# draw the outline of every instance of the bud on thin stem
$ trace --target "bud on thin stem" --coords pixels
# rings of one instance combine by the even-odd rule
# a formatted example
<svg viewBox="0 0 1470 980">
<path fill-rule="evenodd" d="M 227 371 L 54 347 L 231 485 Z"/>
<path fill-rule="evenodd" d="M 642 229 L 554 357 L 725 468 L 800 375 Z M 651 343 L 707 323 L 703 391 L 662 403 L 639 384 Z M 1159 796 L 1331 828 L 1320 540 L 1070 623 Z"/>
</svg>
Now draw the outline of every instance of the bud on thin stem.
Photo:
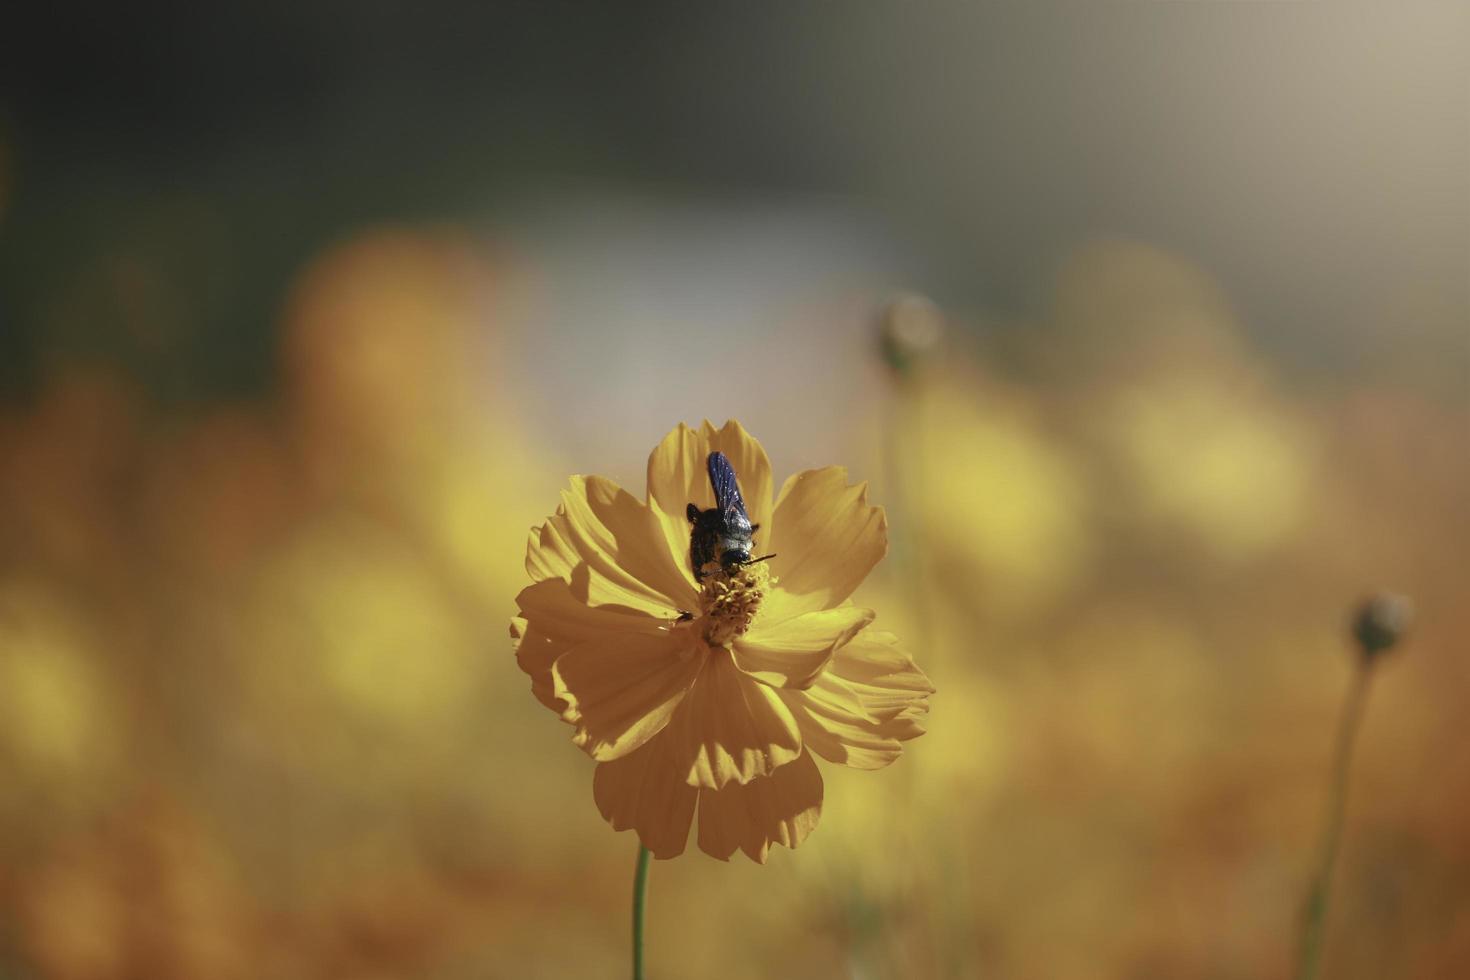
<svg viewBox="0 0 1470 980">
<path fill-rule="evenodd" d="M 1351 630 L 1360 654 L 1342 710 L 1333 751 L 1326 821 L 1320 842 L 1318 862 L 1303 911 L 1302 932 L 1298 955 L 1297 980 L 1317 980 L 1320 971 L 1333 875 L 1342 835 L 1352 757 L 1357 734 L 1361 724 L 1376 657 L 1395 646 L 1408 630 L 1412 616 L 1412 605 L 1406 597 L 1389 593 L 1377 593 L 1361 603 L 1352 617 Z"/>
<path fill-rule="evenodd" d="M 885 362 L 901 377 L 909 375 L 922 360 L 936 352 L 944 338 L 944 314 L 933 302 L 918 294 L 903 294 L 889 301 L 881 311 L 879 323 L 879 342 Z"/>
<path fill-rule="evenodd" d="M 1411 601 L 1406 596 L 1385 592 L 1380 592 L 1364 600 L 1356 610 L 1352 623 L 1352 633 L 1358 644 L 1361 655 L 1366 664 L 1396 645 L 1407 632 L 1411 624 L 1413 612 Z"/>
</svg>

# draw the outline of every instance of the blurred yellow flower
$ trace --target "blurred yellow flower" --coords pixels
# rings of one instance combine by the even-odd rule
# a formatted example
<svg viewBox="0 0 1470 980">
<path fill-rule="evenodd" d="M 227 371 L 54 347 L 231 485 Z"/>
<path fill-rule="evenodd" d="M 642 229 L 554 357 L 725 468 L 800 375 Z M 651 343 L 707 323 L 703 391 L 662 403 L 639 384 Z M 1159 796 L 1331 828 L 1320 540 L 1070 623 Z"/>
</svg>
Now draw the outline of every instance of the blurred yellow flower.
<svg viewBox="0 0 1470 980">
<path fill-rule="evenodd" d="M 795 848 L 812 831 L 820 814 L 824 786 L 812 755 L 862 769 L 878 769 L 900 756 L 901 742 L 917 736 L 932 686 L 891 634 L 868 629 L 875 613 L 851 604 L 849 597 L 887 550 L 886 517 L 866 500 L 866 486 L 849 486 L 840 466 L 808 471 L 790 477 L 772 504 L 772 474 L 764 449 L 732 420 L 718 431 L 707 421 L 698 431 L 681 424 L 649 456 L 646 503 L 599 477 L 574 477 L 555 516 L 531 534 L 526 565 L 534 583 L 518 595 L 519 617 L 511 623 L 520 666 L 531 676 L 534 695 L 576 729 L 573 741 L 597 761 L 594 796 L 603 816 L 618 830 L 633 829 L 655 857 L 668 858 L 682 854 L 697 807 L 699 848 L 725 861 L 738 849 L 763 864 L 773 843 Z M 761 551 L 774 556 L 725 570 L 711 564 L 698 581 L 690 567 L 689 505 L 714 506 L 705 460 L 718 450 L 733 463 Z"/>
</svg>

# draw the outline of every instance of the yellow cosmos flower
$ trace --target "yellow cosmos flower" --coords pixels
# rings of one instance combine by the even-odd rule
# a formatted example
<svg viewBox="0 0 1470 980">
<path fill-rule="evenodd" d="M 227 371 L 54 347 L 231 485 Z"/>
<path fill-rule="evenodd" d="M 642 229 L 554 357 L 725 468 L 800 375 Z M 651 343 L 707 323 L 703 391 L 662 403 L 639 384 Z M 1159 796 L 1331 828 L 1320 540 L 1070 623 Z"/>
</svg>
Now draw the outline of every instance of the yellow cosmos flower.
<svg viewBox="0 0 1470 980">
<path fill-rule="evenodd" d="M 865 485 L 850 486 L 840 466 L 808 471 L 790 477 L 773 501 L 771 467 L 763 448 L 732 420 L 718 431 L 707 421 L 698 431 L 681 424 L 649 456 L 646 502 L 600 477 L 574 477 L 555 516 L 531 533 L 526 564 L 533 583 L 517 596 L 520 616 L 511 623 L 520 667 L 530 676 L 535 697 L 576 728 L 573 741 L 598 762 L 593 792 L 600 811 L 616 830 L 634 829 L 645 847 L 661 859 L 682 854 L 697 809 L 699 848 L 725 861 L 738 849 L 762 864 L 772 844 L 797 847 L 819 819 L 824 786 L 813 756 L 862 769 L 878 769 L 899 757 L 902 742 L 923 733 L 918 723 L 933 688 L 891 634 L 869 628 L 875 613 L 851 604 L 849 597 L 887 550 L 886 523 L 882 510 L 867 504 Z M 718 450 L 733 464 L 755 534 L 755 555 L 774 554 L 769 559 L 723 569 L 711 563 L 698 580 L 690 567 L 689 503 L 706 510 L 715 504 L 705 461 Z"/>
</svg>

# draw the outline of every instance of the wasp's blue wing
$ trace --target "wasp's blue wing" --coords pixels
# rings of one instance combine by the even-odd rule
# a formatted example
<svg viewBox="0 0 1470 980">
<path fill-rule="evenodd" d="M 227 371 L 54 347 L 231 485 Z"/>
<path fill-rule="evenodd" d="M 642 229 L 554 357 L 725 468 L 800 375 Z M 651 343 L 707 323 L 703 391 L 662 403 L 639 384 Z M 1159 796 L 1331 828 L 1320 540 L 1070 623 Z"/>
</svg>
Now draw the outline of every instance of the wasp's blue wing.
<svg viewBox="0 0 1470 980">
<path fill-rule="evenodd" d="M 710 452 L 707 461 L 709 476 L 714 493 L 717 507 L 728 523 L 742 524 L 748 527 L 750 522 L 739 490 L 736 472 L 728 459 L 721 451 Z"/>
</svg>

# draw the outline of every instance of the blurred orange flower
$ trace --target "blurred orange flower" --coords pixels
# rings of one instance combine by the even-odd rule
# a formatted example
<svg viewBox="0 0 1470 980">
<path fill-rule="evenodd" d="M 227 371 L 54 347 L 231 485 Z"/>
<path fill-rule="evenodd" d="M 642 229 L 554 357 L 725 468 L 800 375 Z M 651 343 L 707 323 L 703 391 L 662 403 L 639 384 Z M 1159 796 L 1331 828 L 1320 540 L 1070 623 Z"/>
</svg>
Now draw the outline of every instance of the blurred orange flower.
<svg viewBox="0 0 1470 980">
<path fill-rule="evenodd" d="M 819 819 L 824 786 L 812 755 L 858 768 L 877 769 L 899 757 L 902 742 L 923 733 L 918 721 L 934 688 L 891 634 L 867 629 L 875 613 L 851 604 L 849 597 L 887 550 L 884 512 L 867 503 L 865 485 L 849 486 L 840 466 L 808 471 L 790 477 L 772 504 L 772 470 L 763 448 L 732 420 L 718 431 L 707 421 L 698 431 L 681 424 L 650 455 L 646 503 L 600 477 L 574 477 L 555 516 L 531 533 L 526 567 L 534 582 L 517 596 L 520 616 L 511 623 L 519 661 L 538 699 L 575 727 L 574 741 L 598 762 L 593 791 L 600 811 L 616 830 L 634 829 L 645 846 L 660 859 L 682 854 L 697 806 L 700 849 L 725 861 L 738 849 L 763 864 L 773 843 L 795 848 Z M 689 566 L 690 532 L 686 506 L 713 506 L 705 460 L 717 450 L 733 463 L 753 523 L 771 559 L 723 569 L 710 565 L 698 581 Z"/>
</svg>

